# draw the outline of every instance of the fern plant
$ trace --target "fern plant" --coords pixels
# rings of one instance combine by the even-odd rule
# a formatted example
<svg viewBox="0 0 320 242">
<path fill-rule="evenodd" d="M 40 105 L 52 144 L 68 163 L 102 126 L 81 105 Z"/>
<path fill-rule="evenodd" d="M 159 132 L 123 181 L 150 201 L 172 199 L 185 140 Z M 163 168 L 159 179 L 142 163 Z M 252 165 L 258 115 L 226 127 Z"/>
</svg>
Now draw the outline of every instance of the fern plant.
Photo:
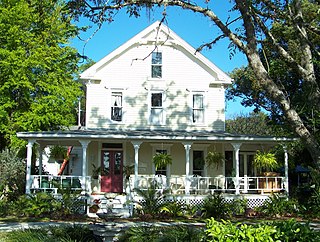
<svg viewBox="0 0 320 242">
<path fill-rule="evenodd" d="M 156 153 L 153 157 L 153 162 L 155 166 L 156 170 L 158 170 L 158 169 L 166 166 L 170 164 L 172 164 L 172 159 L 170 155 L 165 153 Z"/>
</svg>

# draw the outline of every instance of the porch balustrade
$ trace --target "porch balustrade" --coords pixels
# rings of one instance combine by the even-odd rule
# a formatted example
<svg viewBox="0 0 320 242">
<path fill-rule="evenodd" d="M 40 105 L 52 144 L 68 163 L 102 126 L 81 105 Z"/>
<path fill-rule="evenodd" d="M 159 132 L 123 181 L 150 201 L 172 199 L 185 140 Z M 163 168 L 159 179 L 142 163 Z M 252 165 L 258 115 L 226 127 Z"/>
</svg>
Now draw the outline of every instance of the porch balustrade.
<svg viewBox="0 0 320 242">
<path fill-rule="evenodd" d="M 157 189 L 169 189 L 171 194 L 197 194 L 201 195 L 212 194 L 215 192 L 231 193 L 235 193 L 238 187 L 240 193 L 251 193 L 255 194 L 259 193 L 261 194 L 274 192 L 281 192 L 285 191 L 285 177 L 250 177 L 246 176 L 237 178 L 235 177 L 226 177 L 222 176 L 212 177 L 190 176 L 174 176 L 168 177 L 161 175 L 137 175 L 137 187 L 142 190 L 146 190 L 155 184 Z M 134 176 L 130 176 L 131 187 L 133 187 Z"/>
<path fill-rule="evenodd" d="M 40 191 L 56 193 L 57 193 L 59 187 L 60 188 L 69 188 L 74 191 L 79 190 L 77 191 L 91 192 L 91 176 L 81 177 L 83 176 L 74 176 L 64 175 L 60 176 L 44 175 L 32 175 L 31 178 L 31 192 Z"/>
</svg>

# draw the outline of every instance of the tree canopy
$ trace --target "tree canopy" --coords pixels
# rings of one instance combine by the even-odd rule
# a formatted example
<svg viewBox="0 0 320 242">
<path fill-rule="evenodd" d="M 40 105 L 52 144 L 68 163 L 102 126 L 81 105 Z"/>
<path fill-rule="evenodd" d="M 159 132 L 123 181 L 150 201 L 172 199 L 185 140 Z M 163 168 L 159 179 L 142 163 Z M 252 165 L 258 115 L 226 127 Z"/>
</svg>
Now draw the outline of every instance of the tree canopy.
<svg viewBox="0 0 320 242">
<path fill-rule="evenodd" d="M 5 0 L 0 2 L 0 27 L 1 31 L 0 46 L 0 149 L 9 145 L 19 145 L 15 134 L 19 131 L 28 131 L 51 130 L 68 126 L 75 123 L 76 112 L 74 108 L 77 103 L 77 99 L 81 94 L 79 83 L 75 82 L 73 77 L 77 69 L 78 58 L 76 50 L 68 45 L 68 41 L 78 33 L 78 28 L 73 24 L 69 10 L 62 1 L 40 0 Z"/>
<path fill-rule="evenodd" d="M 296 136 L 300 137 L 308 149 L 315 164 L 320 168 L 320 148 L 319 141 L 310 128 L 305 122 L 301 114 L 292 103 L 291 96 L 287 95 L 287 91 L 270 72 L 267 62 L 261 54 L 263 47 L 263 41 L 268 42 L 273 53 L 281 58 L 284 63 L 294 69 L 299 77 L 300 85 L 309 90 L 308 95 L 308 104 L 320 109 L 320 88 L 315 74 L 319 50 L 309 38 L 318 38 L 320 33 L 319 26 L 320 11 L 319 2 L 314 0 L 290 0 L 286 1 L 272 0 L 231 0 L 233 16 L 224 20 L 216 14 L 219 4 L 212 0 L 195 1 L 183 0 L 84 0 L 69 0 L 69 5 L 75 14 L 81 14 L 89 18 L 94 22 L 112 21 L 118 10 L 125 9 L 131 16 L 139 16 L 141 9 L 145 8 L 149 9 L 160 6 L 164 6 L 164 19 L 166 8 L 172 6 L 191 11 L 206 17 L 214 23 L 221 32 L 219 36 L 212 36 L 212 40 L 198 48 L 199 52 L 206 47 L 210 48 L 218 41 L 223 38 L 229 38 L 231 51 L 238 50 L 245 54 L 255 79 L 255 84 L 259 86 L 260 90 L 264 90 L 265 99 L 275 104 L 276 108 L 284 118 Z M 280 32 L 270 31 L 277 26 L 286 26 L 294 38 L 295 46 L 291 49 L 292 38 L 283 38 Z"/>
</svg>

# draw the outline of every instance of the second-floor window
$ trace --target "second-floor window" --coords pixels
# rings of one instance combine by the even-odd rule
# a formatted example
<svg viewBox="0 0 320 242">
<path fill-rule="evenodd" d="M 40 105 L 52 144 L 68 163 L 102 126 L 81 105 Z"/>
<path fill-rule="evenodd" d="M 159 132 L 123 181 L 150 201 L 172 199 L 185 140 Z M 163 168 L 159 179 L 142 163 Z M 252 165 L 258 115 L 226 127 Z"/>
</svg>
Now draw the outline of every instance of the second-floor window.
<svg viewBox="0 0 320 242">
<path fill-rule="evenodd" d="M 163 94 L 160 92 L 156 92 L 158 93 L 151 93 L 151 105 L 150 118 L 150 122 L 153 124 L 162 124 L 163 120 Z"/>
<path fill-rule="evenodd" d="M 204 123 L 204 95 L 200 93 L 196 93 L 198 94 L 193 94 L 193 102 L 192 117 L 193 123 Z"/>
<path fill-rule="evenodd" d="M 152 55 L 151 72 L 151 77 L 154 78 L 162 78 L 162 53 L 160 52 L 153 52 Z"/>
<path fill-rule="evenodd" d="M 111 99 L 111 120 L 116 121 L 122 121 L 122 93 L 120 92 L 112 92 Z"/>
</svg>

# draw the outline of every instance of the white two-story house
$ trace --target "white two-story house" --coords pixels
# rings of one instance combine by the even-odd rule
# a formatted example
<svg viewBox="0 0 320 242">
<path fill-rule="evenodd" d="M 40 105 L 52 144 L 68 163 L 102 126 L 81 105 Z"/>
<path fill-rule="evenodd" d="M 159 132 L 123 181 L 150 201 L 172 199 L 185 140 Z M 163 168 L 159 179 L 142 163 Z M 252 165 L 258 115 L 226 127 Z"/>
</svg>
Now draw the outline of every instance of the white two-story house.
<svg viewBox="0 0 320 242">
<path fill-rule="evenodd" d="M 249 136 L 225 133 L 225 88 L 232 83 L 231 78 L 161 22 L 155 22 L 82 73 L 81 78 L 86 86 L 86 117 L 85 126 L 78 130 L 43 132 L 19 132 L 18 137 L 28 140 L 27 193 L 40 189 L 50 189 L 47 184 L 43 188 L 41 180 L 45 177 L 49 179 L 80 179 L 81 188 L 89 194 L 116 193 L 129 193 L 135 188 L 148 188 L 152 182 L 157 181 L 161 186 L 170 189 L 171 195 L 188 196 L 206 195 L 216 191 L 232 193 L 236 195 L 245 194 L 260 194 L 267 190 L 278 191 L 288 191 L 288 157 L 285 151 L 284 174 L 269 179 L 264 187 L 260 186 L 265 177 L 260 177 L 252 163 L 256 150 L 266 150 L 280 142 L 284 143 L 291 140 L 284 138 Z M 61 145 L 73 148 L 62 175 L 58 175 L 61 164 L 47 158 L 43 150 L 51 145 Z M 50 174 L 31 174 L 31 166 L 32 146 L 39 143 L 39 165 L 51 166 Z M 173 162 L 156 170 L 152 159 L 156 153 L 167 153 Z M 209 152 L 221 153 L 224 158 L 219 166 L 206 166 L 205 160 Z M 129 180 L 124 179 L 129 166 L 133 168 Z M 93 179 L 94 168 L 100 171 L 98 179 Z"/>
</svg>

